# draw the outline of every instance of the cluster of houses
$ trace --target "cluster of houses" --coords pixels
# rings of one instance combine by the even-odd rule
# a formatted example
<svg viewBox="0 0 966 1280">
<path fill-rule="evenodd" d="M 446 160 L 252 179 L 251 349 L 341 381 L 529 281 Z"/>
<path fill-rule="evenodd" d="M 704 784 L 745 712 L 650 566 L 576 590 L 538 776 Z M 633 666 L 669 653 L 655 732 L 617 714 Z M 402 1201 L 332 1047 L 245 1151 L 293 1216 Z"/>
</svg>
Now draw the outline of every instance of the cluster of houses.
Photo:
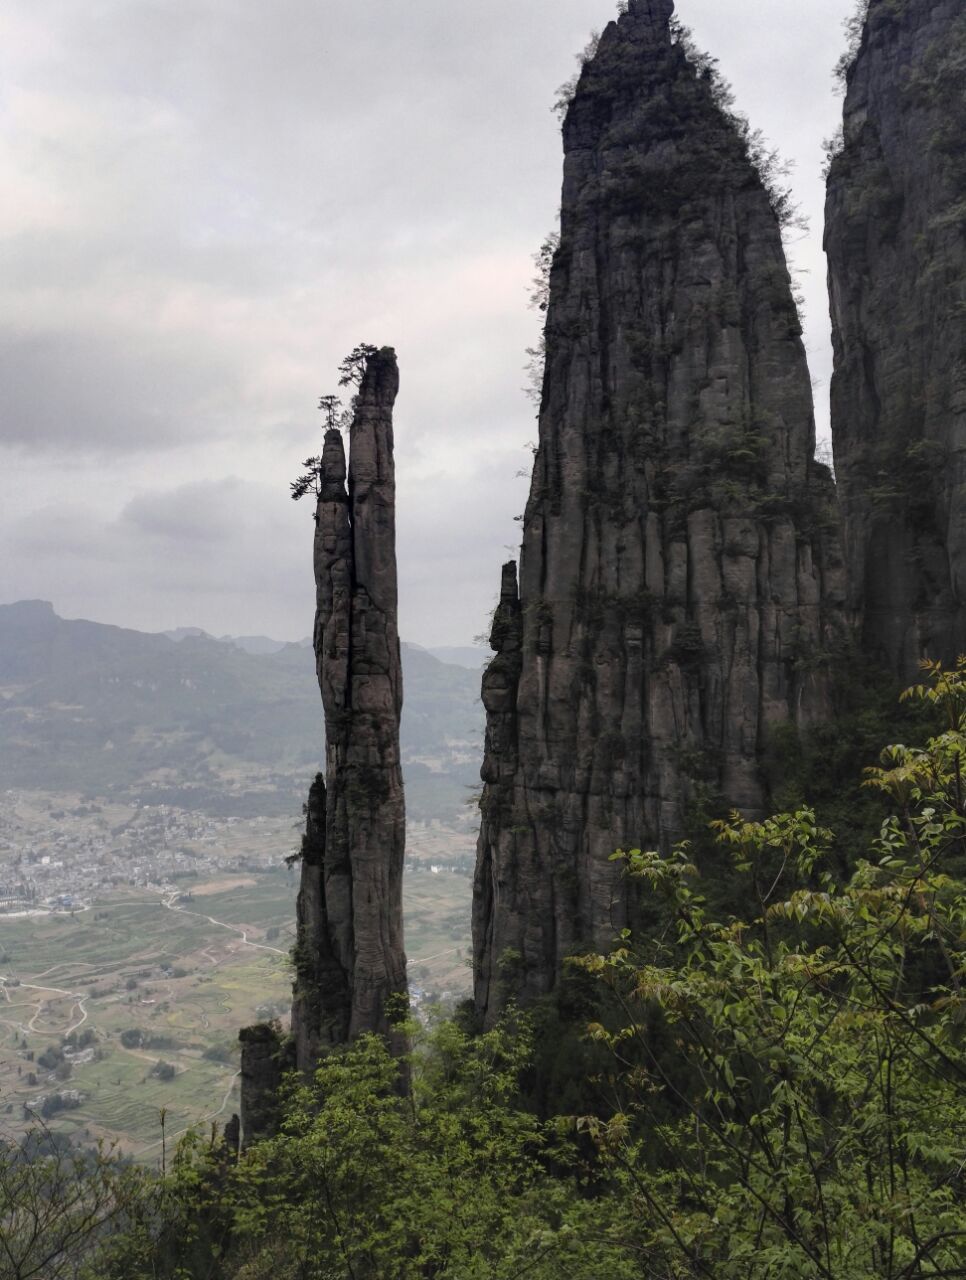
<svg viewBox="0 0 966 1280">
<path fill-rule="evenodd" d="M 71 809 L 53 809 L 39 817 L 28 805 L 18 804 L 18 792 L 0 793 L 0 914 L 32 911 L 74 911 L 84 909 L 98 896 L 123 886 L 163 891 L 179 881 L 208 877 L 226 869 L 259 869 L 280 859 L 276 839 L 268 836 L 262 858 L 238 853 L 236 827 L 240 819 L 179 810 L 166 805 L 140 805 L 127 811 L 119 822 L 117 808 L 106 810 L 96 803 L 80 804 Z"/>
</svg>

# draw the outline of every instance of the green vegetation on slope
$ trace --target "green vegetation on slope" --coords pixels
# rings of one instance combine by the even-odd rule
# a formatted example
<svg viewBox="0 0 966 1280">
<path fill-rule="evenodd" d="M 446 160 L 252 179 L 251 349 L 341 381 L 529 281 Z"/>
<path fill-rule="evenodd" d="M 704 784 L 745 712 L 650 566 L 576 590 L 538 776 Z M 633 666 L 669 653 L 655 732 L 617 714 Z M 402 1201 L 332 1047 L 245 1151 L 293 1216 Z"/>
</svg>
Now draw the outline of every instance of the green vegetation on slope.
<svg viewBox="0 0 966 1280">
<path fill-rule="evenodd" d="M 118 892 L 75 915 L 59 914 L 4 920 L 0 994 L 0 1130 L 19 1130 L 30 1124 L 39 1100 L 65 1090 L 77 1091 L 81 1101 L 50 1119 L 51 1127 L 84 1143 L 99 1137 L 120 1142 L 125 1153 L 154 1162 L 160 1107 L 169 1110 L 172 1134 L 216 1115 L 225 1120 L 237 1108 L 237 1029 L 244 1021 L 277 1015 L 288 1007 L 291 979 L 287 959 L 295 889 L 290 874 L 282 872 L 224 879 L 225 889 L 181 904 L 139 891 Z M 63 1081 L 43 1066 L 44 1056 L 65 1047 L 72 1031 L 90 1038 Z M 166 1081 L 151 1073 L 161 1059 L 175 1066 L 175 1077 Z M 209 916 L 237 928 L 212 926 Z"/>
</svg>

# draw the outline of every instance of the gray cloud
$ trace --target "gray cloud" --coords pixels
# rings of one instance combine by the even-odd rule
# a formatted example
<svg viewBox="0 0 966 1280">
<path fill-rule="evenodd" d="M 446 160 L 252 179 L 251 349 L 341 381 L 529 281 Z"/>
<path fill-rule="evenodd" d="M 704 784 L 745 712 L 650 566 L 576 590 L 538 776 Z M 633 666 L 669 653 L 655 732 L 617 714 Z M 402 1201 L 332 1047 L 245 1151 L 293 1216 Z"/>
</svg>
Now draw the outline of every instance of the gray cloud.
<svg viewBox="0 0 966 1280">
<path fill-rule="evenodd" d="M 148 630 L 167 628 L 173 607 L 187 608 L 198 624 L 213 630 L 238 630 L 256 600 L 256 608 L 281 620 L 293 635 L 304 633 L 311 603 L 311 523 L 305 511 L 291 513 L 282 496 L 266 486 L 230 478 L 186 484 L 168 491 L 147 491 L 131 499 L 116 518 L 106 520 L 96 508 L 79 504 L 43 507 L 10 523 L 2 532 L 11 556 L 0 569 L 0 598 L 26 594 L 15 564 L 29 559 L 37 595 L 53 599 L 63 614 L 89 616 L 88 600 L 101 600 L 101 616 L 110 617 L 121 606 L 129 624 Z M 231 625 L 220 629 L 223 618 Z"/>
<path fill-rule="evenodd" d="M 246 632 L 254 618 L 260 630 L 292 640 L 310 632 L 314 595 L 312 576 L 313 526 L 309 501 L 295 504 L 278 488 L 232 477 L 186 483 L 167 490 L 148 489 L 130 498 L 115 517 L 107 519 L 95 505 L 41 503 L 37 508 L 0 525 L 0 537 L 8 553 L 0 564 L 0 601 L 31 595 L 51 599 L 66 616 L 94 616 L 156 631 L 187 621 L 214 632 Z M 525 502 L 526 484 L 513 478 L 520 459 L 513 453 L 503 453 L 476 469 L 474 483 L 463 490 L 444 473 L 425 475 L 400 486 L 398 545 L 404 583 L 400 609 L 403 635 L 420 643 L 445 642 L 482 630 L 499 584 L 499 563 L 508 554 L 498 540 L 514 541 L 518 527 L 512 519 Z M 464 628 L 450 630 L 449 616 L 460 619 Z"/>
<path fill-rule="evenodd" d="M 0 442 L 38 450 L 76 448 L 81 450 L 152 451 L 189 440 L 200 416 L 209 434 L 218 431 L 219 415 L 214 406 L 223 401 L 238 378 L 217 349 L 198 350 L 185 335 L 62 332 L 52 331 L 26 334 L 0 333 Z"/>
<path fill-rule="evenodd" d="M 207 547 L 219 544 L 230 546 L 239 528 L 245 529 L 252 513 L 264 506 L 264 502 L 254 501 L 252 495 L 237 478 L 230 477 L 215 481 L 203 481 L 182 486 L 171 492 L 142 494 L 131 500 L 123 509 L 117 523 L 121 537 L 157 539 L 161 543 L 197 545 L 201 561 Z"/>
<path fill-rule="evenodd" d="M 403 377 L 398 416 L 402 612 L 410 639 L 459 643 L 481 628 L 526 486 L 513 478 L 534 428 L 520 369 L 538 326 L 525 307 L 532 253 L 554 220 L 560 181 L 560 142 L 548 107 L 589 33 L 613 15 L 611 0 L 500 0 L 459 8 L 447 0 L 276 0 L 97 0 L 8 0 L 0 15 L 0 408 L 0 593 L 53 596 L 64 609 L 132 624 L 304 634 L 310 605 L 304 515 L 285 506 L 287 481 L 316 441 L 315 400 L 331 383 L 341 354 L 361 339 L 396 345 Z M 813 372 L 825 381 L 829 363 L 821 231 L 821 138 L 835 129 L 830 74 L 851 0 L 680 0 L 679 11 L 735 84 L 740 105 L 798 165 L 794 185 L 813 222 L 813 235 L 794 249 L 808 303 Z"/>
</svg>

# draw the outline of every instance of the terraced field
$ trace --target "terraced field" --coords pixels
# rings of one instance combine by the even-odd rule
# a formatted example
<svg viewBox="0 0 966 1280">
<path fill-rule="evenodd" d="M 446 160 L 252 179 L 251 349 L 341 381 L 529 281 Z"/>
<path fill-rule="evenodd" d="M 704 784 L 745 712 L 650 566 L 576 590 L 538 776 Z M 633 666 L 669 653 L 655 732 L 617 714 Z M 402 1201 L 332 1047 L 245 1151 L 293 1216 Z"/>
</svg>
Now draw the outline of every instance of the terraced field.
<svg viewBox="0 0 966 1280">
<path fill-rule="evenodd" d="M 404 902 L 405 936 L 410 982 L 436 994 L 448 993 L 452 998 L 467 995 L 471 986 L 470 961 L 470 920 L 472 881 L 469 877 L 443 872 L 434 875 L 427 868 L 418 872 L 408 872 L 404 878 Z"/>
<path fill-rule="evenodd" d="M 294 935 L 296 876 L 284 868 L 198 885 L 190 898 L 139 891 L 118 891 L 78 913 L 0 919 L 0 1130 L 21 1131 L 30 1121 L 29 1107 L 42 1107 L 42 1099 L 78 1090 L 83 1101 L 48 1118 L 50 1126 L 91 1139 L 106 1137 L 137 1158 L 154 1162 L 160 1155 L 160 1110 L 165 1107 L 168 1142 L 187 1127 L 225 1120 L 237 1108 L 237 1031 L 254 1020 L 286 1013 L 291 996 L 287 954 Z M 422 990 L 460 995 L 468 989 L 470 879 L 464 874 L 431 871 L 428 859 L 423 869 L 406 874 L 406 929 L 411 978 Z M 71 1032 L 80 1045 L 88 1031 L 95 1033 L 73 1062 L 51 1064 Z"/>
<path fill-rule="evenodd" d="M 286 957 L 294 921 L 294 878 L 284 871 L 254 876 L 256 883 L 183 903 L 146 894 L 116 894 L 78 914 L 2 920 L 0 938 L 5 958 L 0 969 L 0 1123 L 15 1129 L 27 1122 L 25 1106 L 45 1096 L 75 1089 L 85 1096 L 81 1105 L 50 1117 L 55 1127 L 116 1139 L 132 1154 L 144 1153 L 159 1136 L 159 1109 L 166 1106 L 168 1133 L 236 1110 L 236 1031 L 247 1022 L 285 1010 L 291 985 Z M 81 1036 L 91 1028 L 97 1039 L 68 1072 L 43 1069 L 38 1061 L 47 1050 L 62 1050 L 65 1035 Z M 161 1079 L 151 1071 L 161 1062 L 175 1067 L 172 1079 Z M 227 926 L 213 923 L 224 910 Z"/>
</svg>

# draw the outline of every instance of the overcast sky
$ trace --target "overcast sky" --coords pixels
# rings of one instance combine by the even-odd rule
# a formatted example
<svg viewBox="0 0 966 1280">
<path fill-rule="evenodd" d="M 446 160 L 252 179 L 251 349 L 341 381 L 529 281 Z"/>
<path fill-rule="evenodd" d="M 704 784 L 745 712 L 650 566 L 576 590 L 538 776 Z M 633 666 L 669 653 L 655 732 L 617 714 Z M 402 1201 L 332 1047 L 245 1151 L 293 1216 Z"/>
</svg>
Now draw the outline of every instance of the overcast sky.
<svg viewBox="0 0 966 1280">
<path fill-rule="evenodd" d="M 359 341 L 396 346 L 401 368 L 396 440 L 402 636 L 425 645 L 466 644 L 483 629 L 499 585 L 500 565 L 517 544 L 534 423 L 522 366 L 539 324 L 526 305 L 534 252 L 555 221 L 560 183 L 560 137 L 550 105 L 589 35 L 614 16 L 610 0 L 70 0 L 3 0 L 0 26 L 0 600 L 50 598 L 60 613 L 154 631 L 182 625 L 295 639 L 311 632 L 311 510 L 288 499 L 288 482 L 319 444 L 317 399 L 336 385 L 339 358 Z M 807 302 L 807 337 L 821 431 L 826 423 L 830 360 L 822 252 L 822 140 L 834 132 L 842 108 L 831 79 L 852 0 L 678 0 L 679 15 L 733 83 L 739 105 L 796 166 L 791 185 L 811 221 L 811 234 L 793 247 Z"/>
</svg>

